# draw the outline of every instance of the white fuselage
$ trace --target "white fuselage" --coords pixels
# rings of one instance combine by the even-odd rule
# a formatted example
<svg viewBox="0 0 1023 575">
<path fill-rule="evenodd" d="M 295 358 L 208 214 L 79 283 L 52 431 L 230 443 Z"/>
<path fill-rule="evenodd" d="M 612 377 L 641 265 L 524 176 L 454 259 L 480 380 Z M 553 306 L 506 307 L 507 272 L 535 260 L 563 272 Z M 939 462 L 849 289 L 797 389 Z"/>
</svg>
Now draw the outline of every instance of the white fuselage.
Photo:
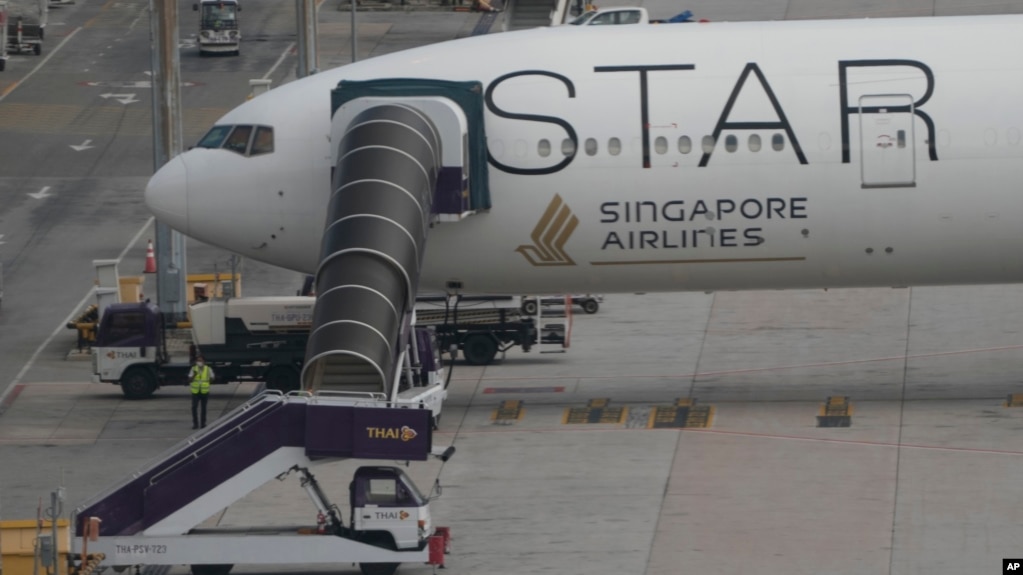
<svg viewBox="0 0 1023 575">
<path fill-rule="evenodd" d="M 222 149 L 192 149 L 174 160 L 152 180 L 146 199 L 158 217 L 188 235 L 256 259 L 309 273 L 317 268 L 336 142 L 331 143 L 330 90 L 341 80 L 399 77 L 481 81 L 487 91 L 485 123 L 490 163 L 491 209 L 458 222 L 435 225 L 429 234 L 421 284 L 422 290 L 443 290 L 448 281 L 459 281 L 466 292 L 518 293 L 611 292 L 963 284 L 1023 282 L 1023 199 L 1017 189 L 1023 178 L 1023 62 L 1023 16 L 550 28 L 472 38 L 406 51 L 338 68 L 284 85 L 235 109 L 217 123 L 274 126 L 274 153 L 247 157 Z"/>
</svg>

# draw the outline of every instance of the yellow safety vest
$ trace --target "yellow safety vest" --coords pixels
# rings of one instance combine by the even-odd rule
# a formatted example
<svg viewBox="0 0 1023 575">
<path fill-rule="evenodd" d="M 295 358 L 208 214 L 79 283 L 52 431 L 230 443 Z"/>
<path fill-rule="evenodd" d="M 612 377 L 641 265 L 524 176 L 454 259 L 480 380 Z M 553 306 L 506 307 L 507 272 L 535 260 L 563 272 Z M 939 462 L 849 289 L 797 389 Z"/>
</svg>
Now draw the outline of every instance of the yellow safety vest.
<svg viewBox="0 0 1023 575">
<path fill-rule="evenodd" d="M 191 393 L 194 394 L 208 394 L 210 385 L 209 373 L 210 369 L 206 364 L 200 368 L 193 366 L 192 369 L 193 378 L 190 385 Z"/>
</svg>

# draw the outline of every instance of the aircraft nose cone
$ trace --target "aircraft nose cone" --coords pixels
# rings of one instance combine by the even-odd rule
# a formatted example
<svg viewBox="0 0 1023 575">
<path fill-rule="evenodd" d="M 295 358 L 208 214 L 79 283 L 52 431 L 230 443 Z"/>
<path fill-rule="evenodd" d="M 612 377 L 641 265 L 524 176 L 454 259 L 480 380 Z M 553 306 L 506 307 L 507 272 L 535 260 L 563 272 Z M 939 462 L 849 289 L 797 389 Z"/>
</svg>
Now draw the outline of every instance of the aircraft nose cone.
<svg viewBox="0 0 1023 575">
<path fill-rule="evenodd" d="M 187 187 L 187 169 L 185 163 L 180 155 L 173 158 L 157 171 L 149 181 L 146 188 L 144 196 L 146 205 L 156 218 L 179 232 L 188 234 Z"/>
</svg>

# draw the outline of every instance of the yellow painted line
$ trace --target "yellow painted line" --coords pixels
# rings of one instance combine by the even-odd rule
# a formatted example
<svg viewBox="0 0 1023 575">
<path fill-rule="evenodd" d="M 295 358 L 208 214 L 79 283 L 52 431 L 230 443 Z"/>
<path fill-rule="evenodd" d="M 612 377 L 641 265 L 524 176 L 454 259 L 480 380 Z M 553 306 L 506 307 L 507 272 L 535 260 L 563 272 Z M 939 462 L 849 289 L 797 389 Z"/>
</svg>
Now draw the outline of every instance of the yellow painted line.
<svg viewBox="0 0 1023 575">
<path fill-rule="evenodd" d="M 504 422 L 517 421 L 521 420 L 524 416 L 524 410 L 520 400 L 506 400 L 501 402 L 501 405 L 492 413 L 491 420 Z"/>
</svg>

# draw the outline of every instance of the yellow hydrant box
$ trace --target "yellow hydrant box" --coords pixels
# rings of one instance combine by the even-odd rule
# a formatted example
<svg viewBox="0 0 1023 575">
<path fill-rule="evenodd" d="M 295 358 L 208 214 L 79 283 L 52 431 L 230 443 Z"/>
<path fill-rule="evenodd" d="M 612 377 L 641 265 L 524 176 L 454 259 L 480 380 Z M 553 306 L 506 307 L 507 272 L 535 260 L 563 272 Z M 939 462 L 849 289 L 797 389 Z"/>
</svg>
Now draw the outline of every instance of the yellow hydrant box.
<svg viewBox="0 0 1023 575">
<path fill-rule="evenodd" d="M 3 575 L 32 575 L 36 557 L 37 534 L 46 537 L 52 536 L 52 522 L 43 520 L 39 530 L 37 520 L 8 520 L 0 522 L 0 565 Z M 58 575 L 67 575 L 67 566 L 70 543 L 67 519 L 57 519 L 58 534 Z M 43 565 L 49 565 L 53 559 L 48 559 L 40 563 L 38 573 L 48 572 Z M 54 573 L 52 566 L 48 571 Z"/>
</svg>

